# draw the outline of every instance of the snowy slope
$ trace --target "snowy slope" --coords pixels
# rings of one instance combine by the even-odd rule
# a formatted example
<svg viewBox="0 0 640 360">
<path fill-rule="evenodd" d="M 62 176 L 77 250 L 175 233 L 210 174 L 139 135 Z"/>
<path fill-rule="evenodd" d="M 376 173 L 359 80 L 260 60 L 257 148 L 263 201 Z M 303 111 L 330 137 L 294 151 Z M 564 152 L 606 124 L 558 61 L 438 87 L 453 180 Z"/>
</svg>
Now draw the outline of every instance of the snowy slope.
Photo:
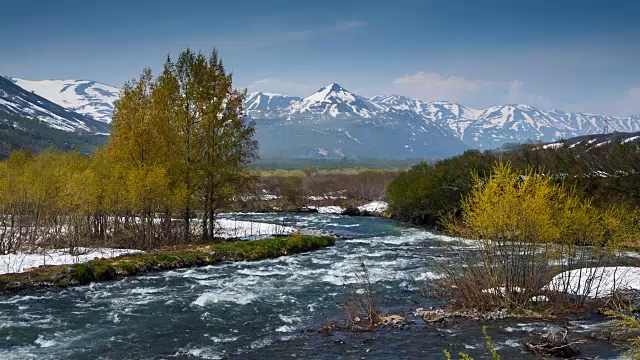
<svg viewBox="0 0 640 360">
<path fill-rule="evenodd" d="M 369 100 L 354 94 L 343 88 L 338 83 L 332 83 L 299 101 L 293 103 L 288 109 L 292 115 L 299 114 L 328 116 L 332 117 L 345 116 L 357 116 L 365 118 L 369 118 L 376 114 L 381 108 Z"/>
<path fill-rule="evenodd" d="M 299 97 L 289 96 L 274 93 L 264 92 L 253 92 L 255 93 L 248 94 L 245 100 L 245 109 L 249 111 L 263 111 L 284 109 L 291 105 L 291 103 L 301 100 Z"/>
<path fill-rule="evenodd" d="M 375 96 L 368 99 L 348 91 L 336 83 L 332 83 L 301 99 L 280 94 L 258 93 L 251 94 L 246 103 L 247 112 L 250 117 L 261 120 L 256 135 L 261 145 L 261 153 L 266 156 L 361 157 L 381 157 L 404 158 L 452 155 L 469 148 L 482 149 L 496 148 L 506 143 L 519 143 L 531 141 L 549 142 L 564 138 L 600 133 L 606 128 L 611 132 L 640 132 L 640 116 L 620 117 L 580 113 L 567 113 L 556 110 L 546 111 L 522 104 L 501 105 L 483 109 L 474 109 L 456 103 L 444 101 L 427 102 L 400 95 Z"/>
<path fill-rule="evenodd" d="M 109 131 L 108 124 L 95 120 L 92 118 L 68 110 L 38 95 L 24 89 L 18 86 L 11 81 L 3 77 L 0 77 L 0 123 L 29 132 L 44 125 L 51 128 L 67 132 L 90 133 L 105 133 Z"/>
<path fill-rule="evenodd" d="M 250 118 L 258 119 L 256 138 L 259 142 L 262 156 L 295 157 L 318 157 L 417 158 L 454 155 L 466 149 L 492 149 L 507 143 L 519 143 L 531 141 L 553 142 L 559 139 L 607 132 L 640 132 L 640 116 L 614 117 L 599 114 L 571 113 L 555 110 L 543 110 L 521 104 L 500 105 L 484 109 L 474 109 L 456 103 L 444 101 L 427 102 L 400 95 L 388 95 L 365 98 L 347 90 L 336 83 L 332 83 L 303 98 L 266 92 L 250 93 L 245 100 L 245 109 Z M 15 78 L 0 78 L 0 122 L 31 132 L 36 124 L 70 132 L 91 133 L 107 133 L 118 91 L 115 87 L 88 80 L 53 80 L 33 81 Z"/>
<path fill-rule="evenodd" d="M 640 116 L 616 117 L 595 114 L 573 113 L 567 113 L 556 110 L 544 111 L 524 104 L 495 106 L 485 109 L 474 109 L 450 102 L 424 102 L 397 95 L 372 97 L 372 101 L 385 108 L 413 112 L 423 117 L 425 121 L 434 124 L 442 129 L 447 129 L 469 146 L 473 148 L 494 148 L 508 142 L 525 142 L 530 140 L 553 141 L 558 139 L 598 133 L 602 133 L 608 124 L 609 132 L 633 132 L 640 131 Z"/>
<path fill-rule="evenodd" d="M 303 99 L 295 100 L 287 108 L 278 108 L 268 111 L 246 111 L 251 118 L 257 119 L 255 136 L 259 143 L 261 156 L 282 158 L 295 157 L 330 158 L 338 159 L 346 157 L 351 158 L 402 159 L 450 156 L 465 150 L 469 147 L 449 131 L 425 121 L 419 112 L 393 109 L 352 93 L 335 83 L 331 83 Z M 415 107 L 415 100 L 407 99 L 411 105 Z"/>
<path fill-rule="evenodd" d="M 113 111 L 113 103 L 118 98 L 119 89 L 112 86 L 97 82 L 88 80 L 39 80 L 35 81 L 16 78 L 10 78 L 14 83 L 23 88 L 47 99 L 67 109 L 103 122 L 110 123 Z"/>
</svg>

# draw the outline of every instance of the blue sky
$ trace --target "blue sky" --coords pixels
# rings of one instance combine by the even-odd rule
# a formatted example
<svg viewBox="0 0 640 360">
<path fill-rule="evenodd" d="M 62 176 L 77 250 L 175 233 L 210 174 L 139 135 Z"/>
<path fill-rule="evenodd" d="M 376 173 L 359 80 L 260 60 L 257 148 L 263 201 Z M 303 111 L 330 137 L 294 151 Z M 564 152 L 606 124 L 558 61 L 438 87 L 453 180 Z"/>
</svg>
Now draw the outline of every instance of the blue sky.
<svg viewBox="0 0 640 360">
<path fill-rule="evenodd" d="M 205 52 L 218 48 L 238 87 L 304 96 L 333 81 L 361 95 L 401 93 L 425 100 L 450 100 L 477 107 L 509 103 L 524 103 L 545 108 L 623 115 L 640 112 L 640 1 L 547 0 L 495 1 L 468 0 L 318 1 L 253 0 L 229 1 L 68 0 L 19 2 L 1 0 L 3 10 L 0 14 L 0 74 L 31 79 L 71 78 L 96 80 L 120 87 L 128 79 L 138 76 L 144 66 L 159 69 L 167 53 L 175 54 L 188 47 Z"/>
</svg>

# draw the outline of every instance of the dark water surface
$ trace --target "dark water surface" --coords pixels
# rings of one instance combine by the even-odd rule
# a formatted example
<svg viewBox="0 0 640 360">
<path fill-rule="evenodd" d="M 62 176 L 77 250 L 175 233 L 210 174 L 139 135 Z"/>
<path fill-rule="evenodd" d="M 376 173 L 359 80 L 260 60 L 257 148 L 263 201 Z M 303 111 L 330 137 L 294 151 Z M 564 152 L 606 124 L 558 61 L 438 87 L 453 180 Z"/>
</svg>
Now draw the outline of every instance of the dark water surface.
<svg viewBox="0 0 640 360">
<path fill-rule="evenodd" d="M 242 214 L 237 218 L 330 230 L 354 239 L 339 241 L 334 247 L 310 253 L 251 263 L 244 262 L 165 272 L 75 288 L 46 290 L 15 296 L 0 296 L 0 359 L 274 359 L 297 358 L 326 359 L 443 359 L 443 348 L 466 352 L 478 359 L 487 358 L 480 327 L 486 325 L 503 359 L 536 359 L 524 351 L 519 343 L 529 333 L 556 326 L 550 323 L 511 321 L 484 323 L 467 323 L 445 327 L 425 326 L 419 321 L 409 330 L 382 329 L 374 333 L 339 333 L 333 336 L 302 332 L 302 328 L 318 328 L 325 320 L 345 318 L 336 304 L 344 299 L 349 289 L 344 285 L 355 282 L 354 270 L 360 260 L 365 262 L 378 289 L 380 308 L 386 312 L 399 314 L 416 308 L 440 305 L 439 301 L 421 296 L 420 290 L 426 280 L 437 276 L 446 260 L 454 259 L 465 247 L 446 237 L 384 219 L 322 215 Z M 618 358 L 617 351 L 606 343 L 591 342 L 583 345 L 583 355 L 605 359 Z M 596 321 L 575 321 L 569 326 L 574 332 L 587 333 L 602 325 Z"/>
</svg>

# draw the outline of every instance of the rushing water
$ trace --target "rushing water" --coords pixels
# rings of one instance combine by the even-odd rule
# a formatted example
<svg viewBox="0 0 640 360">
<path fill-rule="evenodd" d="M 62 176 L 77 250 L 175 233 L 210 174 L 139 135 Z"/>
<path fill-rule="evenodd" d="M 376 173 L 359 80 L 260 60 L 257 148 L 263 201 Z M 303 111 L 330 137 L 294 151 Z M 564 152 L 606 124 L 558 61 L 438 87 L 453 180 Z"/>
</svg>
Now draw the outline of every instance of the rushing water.
<svg viewBox="0 0 640 360">
<path fill-rule="evenodd" d="M 373 333 L 339 333 L 329 336 L 301 330 L 320 326 L 324 321 L 345 318 L 336 304 L 347 296 L 349 284 L 355 282 L 354 271 L 360 261 L 365 263 L 378 290 L 379 304 L 383 311 L 399 314 L 416 308 L 442 305 L 438 301 L 421 296 L 421 289 L 425 281 L 438 275 L 443 265 L 465 249 L 449 238 L 384 219 L 312 214 L 242 214 L 236 218 L 329 230 L 352 239 L 340 241 L 333 247 L 310 253 L 257 262 L 230 263 L 200 268 L 172 271 L 67 289 L 53 289 L 0 298 L 0 359 L 217 359 L 234 358 L 272 359 L 295 358 L 334 359 L 383 359 L 398 358 L 443 359 L 442 350 L 446 348 L 467 352 L 477 359 L 487 358 L 480 323 L 465 323 L 447 326 L 424 326 L 419 320 L 408 330 L 381 329 Z M 503 358 L 536 358 L 524 352 L 519 342 L 531 331 L 540 331 L 555 325 L 546 323 L 505 321 L 485 323 Z M 581 347 L 587 357 L 616 358 L 615 349 L 604 343 L 590 342 Z M 600 325 L 597 321 L 575 321 L 570 325 L 574 332 L 585 333 Z"/>
</svg>

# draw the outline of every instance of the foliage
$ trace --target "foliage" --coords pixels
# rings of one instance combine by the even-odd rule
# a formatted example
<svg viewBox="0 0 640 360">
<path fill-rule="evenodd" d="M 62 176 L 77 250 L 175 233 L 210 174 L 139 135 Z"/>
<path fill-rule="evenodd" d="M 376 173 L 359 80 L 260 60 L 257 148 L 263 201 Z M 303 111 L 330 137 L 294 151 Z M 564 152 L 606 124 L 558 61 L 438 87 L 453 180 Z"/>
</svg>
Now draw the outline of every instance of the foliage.
<svg viewBox="0 0 640 360">
<path fill-rule="evenodd" d="M 146 218 L 158 212 L 177 211 L 183 213 L 183 230 L 184 240 L 189 241 L 191 234 L 190 219 L 194 209 L 202 210 L 202 235 L 211 240 L 214 235 L 215 216 L 218 210 L 235 195 L 247 178 L 242 174 L 246 166 L 256 155 L 257 144 L 252 140 L 254 129 L 252 124 L 245 121 L 242 110 L 245 93 L 232 88 L 232 74 L 227 74 L 216 50 L 209 57 L 186 50 L 180 54 L 175 62 L 168 56 L 160 76 L 154 79 L 150 69 L 145 69 L 140 78 L 125 85 L 120 98 L 115 105 L 111 137 L 106 150 L 109 157 L 129 171 L 129 185 L 137 196 L 134 200 L 135 209 Z M 143 228 L 144 233 L 152 238 L 152 229 Z"/>
<path fill-rule="evenodd" d="M 532 169 L 550 176 L 553 183 L 562 184 L 591 199 L 596 207 L 605 208 L 611 204 L 618 205 L 622 204 L 631 209 L 640 208 L 640 148 L 632 142 L 622 143 L 613 138 L 611 142 L 594 147 L 587 146 L 590 142 L 586 139 L 554 148 L 532 144 L 518 145 L 511 145 L 503 149 L 481 153 L 477 151 L 468 151 L 461 155 L 433 163 L 422 163 L 415 166 L 395 179 L 389 186 L 387 198 L 390 205 L 390 213 L 394 218 L 419 224 L 438 225 L 441 214 L 454 212 L 456 216 L 460 216 L 459 200 L 467 196 L 471 190 L 471 172 L 475 172 L 481 178 L 488 176 L 491 166 L 500 159 L 510 163 L 518 171 L 522 172 Z"/>
<path fill-rule="evenodd" d="M 483 335 L 485 339 L 486 346 L 489 351 L 491 355 L 492 360 L 500 360 L 501 358 L 496 349 L 493 343 L 491 338 L 488 334 L 485 326 L 483 326 L 482 331 Z M 472 360 L 474 359 L 464 352 L 459 352 L 460 360 Z M 445 349 L 443 352 L 446 360 L 452 360 L 451 354 L 449 350 Z"/>
<path fill-rule="evenodd" d="M 516 309 L 530 305 L 532 297 L 538 295 L 549 280 L 552 259 L 562 264 L 563 270 L 588 259 L 593 261 L 602 260 L 615 255 L 615 250 L 626 240 L 638 238 L 634 214 L 621 207 L 612 205 L 604 210 L 596 207 L 574 190 L 553 182 L 549 176 L 531 169 L 524 173 L 517 172 L 509 163 L 499 161 L 486 179 L 473 174 L 471 193 L 461 202 L 462 214 L 461 220 L 451 216 L 444 219 L 444 227 L 452 234 L 482 241 L 480 251 L 465 259 L 463 268 L 449 271 L 449 281 L 456 286 L 455 297 L 460 305 L 485 308 L 490 308 L 499 306 Z M 560 298 L 555 298 L 553 304 L 560 305 Z M 594 248 L 587 248 L 586 245 L 598 245 Z"/>
<path fill-rule="evenodd" d="M 316 237 L 296 234 L 292 236 L 284 238 L 276 238 L 253 241 L 222 243 L 215 245 L 214 250 L 219 257 L 230 260 L 257 260 L 291 254 L 309 251 L 335 244 L 335 239 L 331 237 Z"/>
<path fill-rule="evenodd" d="M 630 304 L 624 304 L 620 302 L 615 302 L 612 307 L 604 311 L 604 314 L 612 319 L 609 327 L 616 336 L 621 337 L 626 340 L 626 346 L 627 351 L 625 355 L 634 360 L 640 359 L 640 318 L 638 317 L 637 308 Z"/>
<path fill-rule="evenodd" d="M 72 252 L 78 247 L 101 245 L 153 249 L 162 245 L 195 241 L 191 218 L 198 216 L 202 237 L 213 239 L 216 214 L 245 188 L 250 179 L 247 173 L 247 165 L 255 157 L 257 145 L 252 139 L 254 127 L 243 115 L 244 92 L 232 88 L 232 76 L 226 72 L 215 49 L 208 57 L 185 50 L 175 62 L 168 57 L 161 75 L 155 78 L 150 69 L 145 69 L 139 79 L 127 83 L 115 104 L 111 135 L 105 148 L 91 155 L 82 155 L 79 150 L 64 151 L 46 149 L 35 155 L 23 150 L 13 152 L 6 161 L 0 163 L 0 255 L 44 246 L 70 248 Z M 182 218 L 182 224 L 174 218 Z"/>
<path fill-rule="evenodd" d="M 468 151 L 461 155 L 440 161 L 433 165 L 422 163 L 413 167 L 393 180 L 388 187 L 387 196 L 389 203 L 389 212 L 394 218 L 419 224 L 437 225 L 441 217 L 445 214 L 459 210 L 460 199 L 470 191 L 473 179 L 472 173 L 482 174 L 488 173 L 495 158 L 490 154 L 477 151 Z"/>
<path fill-rule="evenodd" d="M 483 239 L 530 242 L 540 244 L 553 243 L 562 244 L 597 245 L 602 246 L 619 244 L 633 234 L 635 222 L 633 212 L 621 206 L 612 205 L 603 209 L 594 206 L 591 201 L 584 199 L 578 191 L 556 183 L 546 174 L 530 169 L 523 173 L 518 172 L 508 162 L 498 161 L 487 179 L 476 174 L 472 175 L 472 188 L 470 194 L 461 201 L 462 214 L 461 222 L 445 221 L 446 229 L 453 233 L 475 239 Z"/>
</svg>

